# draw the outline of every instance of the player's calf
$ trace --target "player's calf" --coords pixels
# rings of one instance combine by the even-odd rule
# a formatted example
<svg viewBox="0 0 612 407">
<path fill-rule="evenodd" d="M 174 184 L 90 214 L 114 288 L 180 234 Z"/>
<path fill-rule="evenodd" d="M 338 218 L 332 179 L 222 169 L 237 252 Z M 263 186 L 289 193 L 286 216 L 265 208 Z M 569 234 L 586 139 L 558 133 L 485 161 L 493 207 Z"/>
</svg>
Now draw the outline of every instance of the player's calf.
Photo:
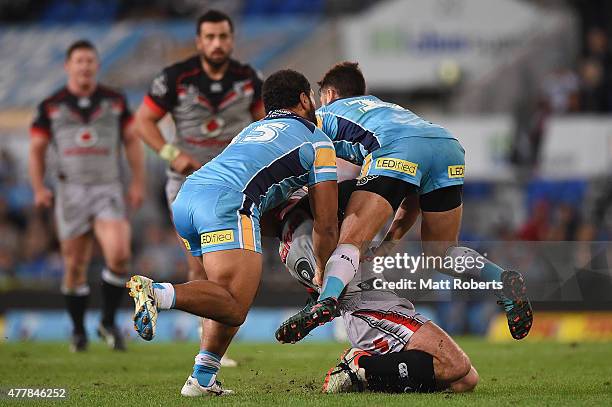
<svg viewBox="0 0 612 407">
<path fill-rule="evenodd" d="M 431 355 L 434 368 L 436 381 L 440 384 L 449 384 L 462 378 L 469 373 L 471 367 L 471 363 L 467 355 L 447 333 L 430 320 L 418 329 L 411 337 L 408 345 L 404 348 L 407 350 L 419 350 Z"/>
</svg>

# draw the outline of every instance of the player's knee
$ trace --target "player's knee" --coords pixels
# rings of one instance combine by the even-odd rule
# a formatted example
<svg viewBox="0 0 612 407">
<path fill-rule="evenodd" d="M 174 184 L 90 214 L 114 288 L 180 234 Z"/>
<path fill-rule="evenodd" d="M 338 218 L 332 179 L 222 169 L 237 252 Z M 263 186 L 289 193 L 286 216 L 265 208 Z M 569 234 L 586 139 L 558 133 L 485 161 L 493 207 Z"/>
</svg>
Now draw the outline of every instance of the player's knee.
<svg viewBox="0 0 612 407">
<path fill-rule="evenodd" d="M 190 267 L 188 270 L 188 279 L 189 281 L 200 280 L 206 280 L 206 275 L 202 267 L 194 268 L 196 267 Z"/>
<path fill-rule="evenodd" d="M 470 372 L 471 366 L 470 360 L 464 352 L 460 351 L 461 352 L 453 352 L 437 357 L 440 363 L 440 369 L 436 373 L 436 379 L 445 382 L 453 382 L 466 376 Z"/>
<path fill-rule="evenodd" d="M 130 255 L 128 251 L 120 251 L 111 256 L 107 259 L 106 264 L 109 269 L 115 274 L 122 275 L 127 274 L 130 259 Z"/>
<path fill-rule="evenodd" d="M 463 392 L 468 392 L 473 391 L 479 382 L 479 376 L 477 372 L 473 366 L 470 366 L 470 370 L 467 375 L 455 382 L 451 386 L 451 390 L 458 393 Z"/>
<path fill-rule="evenodd" d="M 64 273 L 71 278 L 70 279 L 75 281 L 79 279 L 84 279 L 87 264 L 86 259 L 84 259 L 79 256 L 64 256 Z"/>
<path fill-rule="evenodd" d="M 429 242 L 423 241 L 422 243 L 423 251 L 424 255 L 428 257 L 444 258 L 448 249 L 453 244 L 450 242 Z"/>
<path fill-rule="evenodd" d="M 248 310 L 243 310 L 239 308 L 237 308 L 231 312 L 228 316 L 225 323 L 230 326 L 237 327 L 241 326 L 245 321 L 248 313 Z"/>
</svg>

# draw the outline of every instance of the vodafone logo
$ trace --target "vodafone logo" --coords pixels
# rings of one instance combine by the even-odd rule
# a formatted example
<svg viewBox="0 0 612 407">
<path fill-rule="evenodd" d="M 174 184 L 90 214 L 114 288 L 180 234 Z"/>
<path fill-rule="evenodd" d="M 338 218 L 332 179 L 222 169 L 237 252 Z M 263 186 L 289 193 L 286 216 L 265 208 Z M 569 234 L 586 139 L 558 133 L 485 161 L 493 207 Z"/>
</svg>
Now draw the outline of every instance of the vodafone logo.
<svg viewBox="0 0 612 407">
<path fill-rule="evenodd" d="M 77 145 L 81 147 L 89 147 L 93 146 L 97 143 L 98 139 L 97 134 L 93 128 L 83 128 L 79 130 L 75 139 Z"/>
<path fill-rule="evenodd" d="M 221 134 L 223 130 L 225 125 L 225 121 L 220 117 L 212 117 L 206 120 L 205 120 L 201 127 L 202 134 L 203 134 L 209 137 L 216 137 Z"/>
</svg>

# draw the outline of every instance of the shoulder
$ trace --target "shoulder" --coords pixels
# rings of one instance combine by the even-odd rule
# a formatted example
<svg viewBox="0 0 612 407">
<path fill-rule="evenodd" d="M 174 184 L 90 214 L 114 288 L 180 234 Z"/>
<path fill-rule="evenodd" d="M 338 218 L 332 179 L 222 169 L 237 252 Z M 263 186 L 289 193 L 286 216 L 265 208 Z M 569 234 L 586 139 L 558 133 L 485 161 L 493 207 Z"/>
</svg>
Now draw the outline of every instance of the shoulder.
<svg viewBox="0 0 612 407">
<path fill-rule="evenodd" d="M 118 88 L 112 87 L 106 85 L 100 84 L 98 84 L 97 91 L 99 92 L 101 96 L 109 98 L 112 98 L 125 100 L 125 96 L 122 90 Z"/>
<path fill-rule="evenodd" d="M 250 65 L 246 63 L 243 63 L 237 60 L 231 59 L 230 58 L 230 62 L 227 73 L 237 80 L 242 80 L 253 79 L 262 80 L 261 74 Z"/>
<path fill-rule="evenodd" d="M 40 102 L 39 106 L 45 106 L 49 104 L 58 103 L 60 102 L 68 96 L 68 93 L 65 87 L 61 87 L 52 93 Z"/>
<path fill-rule="evenodd" d="M 176 78 L 180 76 L 185 74 L 192 73 L 196 74 L 202 70 L 200 61 L 199 56 L 195 55 L 188 58 L 165 67 L 162 71 L 163 74 L 169 77 Z"/>
<path fill-rule="evenodd" d="M 333 148 L 333 144 L 331 140 L 327 135 L 325 132 L 320 129 L 315 127 L 315 129 L 313 133 L 313 136 L 314 142 L 318 143 L 322 145 L 326 144 L 330 144 L 328 145 Z"/>
</svg>

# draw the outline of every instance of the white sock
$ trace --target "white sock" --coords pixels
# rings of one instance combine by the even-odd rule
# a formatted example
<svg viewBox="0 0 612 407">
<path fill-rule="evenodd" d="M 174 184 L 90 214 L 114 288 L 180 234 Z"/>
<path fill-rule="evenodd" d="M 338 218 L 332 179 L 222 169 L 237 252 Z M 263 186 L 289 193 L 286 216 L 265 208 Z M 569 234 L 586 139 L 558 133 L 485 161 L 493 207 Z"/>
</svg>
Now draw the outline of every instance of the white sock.
<svg viewBox="0 0 612 407">
<path fill-rule="evenodd" d="M 169 283 L 153 283 L 154 294 L 156 298 L 157 304 L 158 309 L 169 309 L 174 308 L 175 302 L 175 291 L 173 285 Z"/>
<path fill-rule="evenodd" d="M 354 277 L 359 267 L 360 251 L 356 246 L 349 244 L 340 244 L 331 255 L 325 267 L 325 276 L 319 300 L 331 297 L 338 298 L 345 287 Z"/>
</svg>

